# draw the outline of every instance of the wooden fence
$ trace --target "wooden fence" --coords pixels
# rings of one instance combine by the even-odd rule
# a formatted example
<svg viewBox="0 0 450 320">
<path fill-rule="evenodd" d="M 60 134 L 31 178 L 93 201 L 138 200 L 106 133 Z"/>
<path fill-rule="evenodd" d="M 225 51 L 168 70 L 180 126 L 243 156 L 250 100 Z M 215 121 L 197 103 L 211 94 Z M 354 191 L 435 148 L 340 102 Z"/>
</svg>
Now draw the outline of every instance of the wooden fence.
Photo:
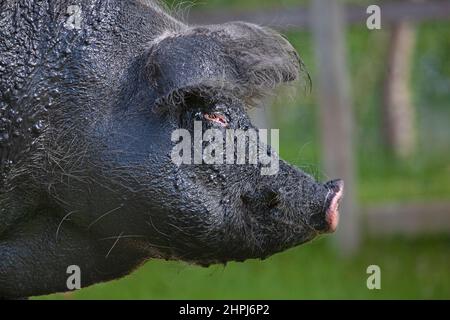
<svg viewBox="0 0 450 320">
<path fill-rule="evenodd" d="M 189 22 L 195 24 L 212 24 L 221 23 L 229 21 L 246 21 L 272 27 L 280 30 L 309 28 L 312 24 L 311 17 L 311 8 L 298 6 L 296 7 L 273 9 L 262 9 L 249 11 L 235 10 L 193 10 L 188 17 Z M 445 0 L 425 1 L 416 2 L 406 1 L 374 1 L 374 3 L 379 3 L 382 11 L 382 19 L 383 23 L 389 24 L 404 20 L 415 22 L 443 20 L 450 20 L 450 1 Z M 366 12 L 367 6 L 347 5 L 344 9 L 344 17 L 347 24 L 365 25 L 367 14 Z"/>
</svg>

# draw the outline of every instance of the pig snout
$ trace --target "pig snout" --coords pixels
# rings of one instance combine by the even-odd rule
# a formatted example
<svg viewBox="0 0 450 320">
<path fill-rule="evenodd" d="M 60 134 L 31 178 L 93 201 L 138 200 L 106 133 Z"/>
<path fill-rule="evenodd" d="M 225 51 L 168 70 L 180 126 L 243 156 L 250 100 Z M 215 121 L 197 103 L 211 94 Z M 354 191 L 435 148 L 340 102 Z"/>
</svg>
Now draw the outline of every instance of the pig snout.
<svg viewBox="0 0 450 320">
<path fill-rule="evenodd" d="M 317 183 L 313 178 L 294 168 L 282 166 L 283 172 L 275 180 L 265 181 L 254 190 L 240 196 L 246 206 L 246 212 L 260 220 L 262 225 L 270 225 L 274 222 L 279 227 L 279 231 L 288 236 L 289 239 L 278 239 L 281 241 L 288 241 L 284 245 L 288 246 L 290 241 L 313 239 L 317 234 L 331 233 L 336 230 L 339 222 L 339 207 L 344 191 L 344 182 L 340 179 L 332 180 L 325 183 Z"/>
<path fill-rule="evenodd" d="M 342 179 L 338 179 L 327 182 L 323 186 L 328 190 L 327 193 L 323 212 L 316 214 L 311 217 L 311 226 L 317 231 L 321 233 L 330 233 L 334 232 L 337 228 L 339 221 L 339 208 L 340 202 L 343 196 L 344 188 L 344 183 Z"/>
</svg>

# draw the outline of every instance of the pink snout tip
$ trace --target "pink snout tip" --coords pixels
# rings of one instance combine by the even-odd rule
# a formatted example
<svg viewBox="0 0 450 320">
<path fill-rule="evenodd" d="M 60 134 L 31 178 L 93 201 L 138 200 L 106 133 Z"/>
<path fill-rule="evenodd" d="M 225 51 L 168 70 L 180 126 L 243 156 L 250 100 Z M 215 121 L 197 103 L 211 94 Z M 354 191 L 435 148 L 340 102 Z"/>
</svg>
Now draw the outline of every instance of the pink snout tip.
<svg viewBox="0 0 450 320">
<path fill-rule="evenodd" d="M 326 212 L 325 219 L 328 225 L 328 229 L 327 232 L 331 233 L 336 230 L 339 222 L 339 208 L 340 202 L 343 196 L 344 190 L 344 184 L 343 180 L 335 180 L 329 185 L 334 194 L 331 199 L 329 207 Z"/>
</svg>

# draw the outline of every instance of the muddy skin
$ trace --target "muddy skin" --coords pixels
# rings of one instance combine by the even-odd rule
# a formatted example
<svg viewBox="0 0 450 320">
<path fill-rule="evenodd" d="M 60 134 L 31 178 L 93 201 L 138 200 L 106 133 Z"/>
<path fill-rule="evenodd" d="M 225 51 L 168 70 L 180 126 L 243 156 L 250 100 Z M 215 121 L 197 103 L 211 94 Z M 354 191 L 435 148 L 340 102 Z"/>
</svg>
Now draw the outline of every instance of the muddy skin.
<svg viewBox="0 0 450 320">
<path fill-rule="evenodd" d="M 189 26 L 173 18 L 150 0 L 75 1 L 82 8 L 80 30 L 63 27 L 69 17 L 66 12 L 73 1 L 59 0 L 4 0 L 0 5 L 0 298 L 15 298 L 67 291 L 67 266 L 78 265 L 82 272 L 82 287 L 127 275 L 150 258 L 175 259 L 206 266 L 211 264 L 265 257 L 308 241 L 320 234 L 333 231 L 337 226 L 339 202 L 344 184 L 339 180 L 319 184 L 311 176 L 280 160 L 278 175 L 261 176 L 260 165 L 175 165 L 169 158 L 174 145 L 170 136 L 175 129 L 184 128 L 192 131 L 194 120 L 203 121 L 203 128 L 224 128 L 213 121 L 211 114 L 219 114 L 227 128 L 242 129 L 254 128 L 245 111 L 277 86 L 297 80 L 303 72 L 301 60 L 291 45 L 275 32 L 255 25 L 239 22 L 208 26 Z"/>
</svg>

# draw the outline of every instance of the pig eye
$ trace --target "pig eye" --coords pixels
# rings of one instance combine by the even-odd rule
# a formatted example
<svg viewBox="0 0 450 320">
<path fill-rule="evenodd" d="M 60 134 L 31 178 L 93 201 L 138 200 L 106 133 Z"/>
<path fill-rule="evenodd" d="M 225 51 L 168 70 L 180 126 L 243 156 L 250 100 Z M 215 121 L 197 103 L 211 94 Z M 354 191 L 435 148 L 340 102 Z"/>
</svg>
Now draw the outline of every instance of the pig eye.
<svg viewBox="0 0 450 320">
<path fill-rule="evenodd" d="M 217 124 L 223 127 L 227 127 L 228 125 L 228 120 L 226 116 L 224 114 L 220 113 L 206 113 L 202 116 L 208 121 Z"/>
</svg>

